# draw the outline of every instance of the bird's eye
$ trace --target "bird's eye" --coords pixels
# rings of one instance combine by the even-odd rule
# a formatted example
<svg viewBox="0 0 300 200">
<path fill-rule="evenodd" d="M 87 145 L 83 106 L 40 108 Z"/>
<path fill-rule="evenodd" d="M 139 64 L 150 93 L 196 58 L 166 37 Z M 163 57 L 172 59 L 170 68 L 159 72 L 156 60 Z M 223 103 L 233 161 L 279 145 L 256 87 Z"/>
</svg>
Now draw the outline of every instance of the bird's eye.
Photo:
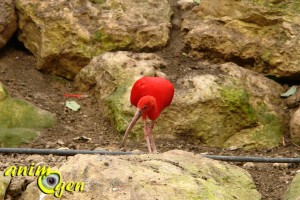
<svg viewBox="0 0 300 200">
<path fill-rule="evenodd" d="M 145 105 L 144 104 L 143 109 L 147 109 L 147 105 Z"/>
</svg>

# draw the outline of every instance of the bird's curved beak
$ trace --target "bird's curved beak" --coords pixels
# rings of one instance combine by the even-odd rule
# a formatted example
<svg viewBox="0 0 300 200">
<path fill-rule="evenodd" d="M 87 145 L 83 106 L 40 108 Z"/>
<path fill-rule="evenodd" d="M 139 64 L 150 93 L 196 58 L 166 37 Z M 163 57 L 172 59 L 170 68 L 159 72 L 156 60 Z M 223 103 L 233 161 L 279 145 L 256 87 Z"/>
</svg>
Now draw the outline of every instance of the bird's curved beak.
<svg viewBox="0 0 300 200">
<path fill-rule="evenodd" d="M 126 143 L 127 138 L 129 134 L 129 133 L 133 127 L 142 115 L 142 111 L 139 109 L 137 109 L 137 110 L 128 127 L 127 128 L 126 132 L 125 132 L 121 146 L 122 147 L 124 147 Z"/>
</svg>

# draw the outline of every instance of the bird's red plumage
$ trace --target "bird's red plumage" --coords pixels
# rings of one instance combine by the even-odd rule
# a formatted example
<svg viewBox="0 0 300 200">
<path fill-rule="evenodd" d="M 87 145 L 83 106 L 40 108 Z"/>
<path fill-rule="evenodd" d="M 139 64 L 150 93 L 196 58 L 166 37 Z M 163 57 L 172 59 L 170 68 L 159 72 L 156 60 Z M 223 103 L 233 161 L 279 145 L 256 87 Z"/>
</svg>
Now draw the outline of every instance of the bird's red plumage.
<svg viewBox="0 0 300 200">
<path fill-rule="evenodd" d="M 173 98 L 174 94 L 174 88 L 172 84 L 167 79 L 160 77 L 143 77 L 135 82 L 132 88 L 130 100 L 132 105 L 137 106 L 138 103 L 140 99 L 144 96 L 152 96 L 156 99 L 157 107 L 159 114 L 165 107 L 169 106 Z"/>
</svg>

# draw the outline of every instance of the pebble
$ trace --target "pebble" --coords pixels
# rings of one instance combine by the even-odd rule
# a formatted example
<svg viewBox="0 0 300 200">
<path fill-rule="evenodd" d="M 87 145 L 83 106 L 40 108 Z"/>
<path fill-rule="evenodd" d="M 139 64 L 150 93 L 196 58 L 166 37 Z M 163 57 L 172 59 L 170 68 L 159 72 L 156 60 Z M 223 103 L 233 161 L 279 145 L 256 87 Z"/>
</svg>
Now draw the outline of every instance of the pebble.
<svg viewBox="0 0 300 200">
<path fill-rule="evenodd" d="M 291 176 L 292 175 L 295 175 L 299 172 L 295 171 L 290 171 Z M 299 169 L 298 171 L 300 172 Z"/>
<path fill-rule="evenodd" d="M 209 155 L 209 152 L 203 152 L 201 153 L 199 154 L 201 155 Z"/>
<path fill-rule="evenodd" d="M 43 161 L 37 163 L 36 162 L 35 167 L 40 166 L 47 166 L 47 164 Z"/>
<path fill-rule="evenodd" d="M 67 148 L 74 149 L 76 149 L 74 150 L 78 149 L 78 146 L 75 144 L 71 144 L 67 146 L 69 147 Z"/>
<path fill-rule="evenodd" d="M 122 151 L 126 152 L 126 148 L 125 147 L 121 147 L 120 150 L 121 151 Z"/>
<path fill-rule="evenodd" d="M 10 163 L 4 163 L 0 162 L 0 169 L 5 169 L 9 167 L 10 165 Z"/>
<path fill-rule="evenodd" d="M 93 150 L 95 151 L 109 151 L 107 149 L 100 147 L 98 147 Z"/>
<path fill-rule="evenodd" d="M 239 147 L 235 146 L 231 146 L 228 148 L 230 151 L 234 151 L 239 149 Z"/>
<path fill-rule="evenodd" d="M 61 147 L 56 150 L 71 150 L 67 147 Z"/>
<path fill-rule="evenodd" d="M 47 142 L 45 148 L 52 148 L 56 147 L 56 142 Z"/>
<path fill-rule="evenodd" d="M 66 144 L 61 140 L 59 140 L 58 139 L 57 144 L 62 145 Z"/>
<path fill-rule="evenodd" d="M 136 149 L 131 152 L 133 153 L 135 153 L 140 154 L 144 152 L 140 151 L 142 150 Z"/>
<path fill-rule="evenodd" d="M 40 155 L 32 155 L 28 156 L 25 160 L 27 162 L 31 162 L 35 163 L 42 162 L 44 161 L 44 157 Z"/>
<path fill-rule="evenodd" d="M 281 169 L 286 169 L 290 166 L 289 165 L 288 163 L 274 163 L 273 166 L 274 168 Z"/>
<path fill-rule="evenodd" d="M 76 137 L 72 139 L 75 141 L 89 141 L 92 139 L 85 136 L 79 136 L 81 137 Z"/>
<path fill-rule="evenodd" d="M 254 163 L 252 162 L 248 162 L 246 163 L 242 166 L 246 169 L 251 169 L 255 167 Z"/>
<path fill-rule="evenodd" d="M 289 183 L 290 180 L 292 180 L 292 176 L 283 176 L 278 178 L 280 179 L 279 180 L 284 183 Z"/>
</svg>

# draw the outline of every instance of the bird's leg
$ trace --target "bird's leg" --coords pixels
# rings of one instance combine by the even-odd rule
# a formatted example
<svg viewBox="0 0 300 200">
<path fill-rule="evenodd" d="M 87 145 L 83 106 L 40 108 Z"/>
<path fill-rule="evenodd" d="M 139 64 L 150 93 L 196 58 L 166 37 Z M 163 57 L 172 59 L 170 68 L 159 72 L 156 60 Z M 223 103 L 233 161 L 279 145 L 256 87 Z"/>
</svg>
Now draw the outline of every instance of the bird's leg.
<svg viewBox="0 0 300 200">
<path fill-rule="evenodd" d="M 152 153 L 151 145 L 150 142 L 148 130 L 147 125 L 146 118 L 144 121 L 144 133 L 148 148 L 149 153 Z"/>
<path fill-rule="evenodd" d="M 153 136 L 152 132 L 154 125 L 154 121 L 151 121 L 148 129 L 148 133 L 150 138 L 150 142 L 152 149 L 153 153 L 157 153 L 157 151 Z"/>
</svg>

